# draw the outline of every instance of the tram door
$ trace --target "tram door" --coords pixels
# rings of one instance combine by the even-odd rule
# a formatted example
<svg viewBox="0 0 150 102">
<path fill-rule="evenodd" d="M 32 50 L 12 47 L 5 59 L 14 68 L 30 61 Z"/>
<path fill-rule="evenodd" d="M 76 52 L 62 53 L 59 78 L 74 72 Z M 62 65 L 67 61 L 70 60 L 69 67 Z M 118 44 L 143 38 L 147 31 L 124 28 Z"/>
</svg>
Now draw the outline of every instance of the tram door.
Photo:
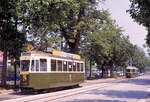
<svg viewBox="0 0 150 102">
<path fill-rule="evenodd" d="M 34 72 L 39 72 L 40 70 L 40 60 L 37 58 L 32 58 L 31 63 L 31 71 Z"/>
</svg>

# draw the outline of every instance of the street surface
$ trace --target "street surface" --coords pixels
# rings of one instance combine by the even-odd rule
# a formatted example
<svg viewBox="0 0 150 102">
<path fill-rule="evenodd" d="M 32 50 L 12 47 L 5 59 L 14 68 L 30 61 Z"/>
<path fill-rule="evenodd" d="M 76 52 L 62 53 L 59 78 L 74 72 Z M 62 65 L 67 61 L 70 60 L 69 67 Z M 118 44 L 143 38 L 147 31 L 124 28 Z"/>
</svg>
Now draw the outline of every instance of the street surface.
<svg viewBox="0 0 150 102">
<path fill-rule="evenodd" d="M 149 98 L 150 94 L 150 74 L 148 75 L 149 74 L 135 78 L 129 79 L 116 79 L 118 80 L 110 79 L 104 80 L 104 79 L 88 81 L 80 85 L 83 87 L 72 89 L 59 91 L 55 92 L 39 94 L 37 95 L 29 93 L 13 92 L 8 93 L 0 94 L 0 100 L 6 102 L 24 102 L 22 101 L 31 102 L 150 102 L 148 98 Z"/>
<path fill-rule="evenodd" d="M 146 102 L 146 97 L 147 99 L 150 93 L 150 75 L 147 76 L 144 76 L 137 78 L 129 80 L 126 80 L 113 84 L 113 82 L 110 86 L 89 91 L 74 97 L 66 98 L 59 100 L 56 101 L 59 102 L 62 100 L 64 101 L 62 102 Z"/>
</svg>

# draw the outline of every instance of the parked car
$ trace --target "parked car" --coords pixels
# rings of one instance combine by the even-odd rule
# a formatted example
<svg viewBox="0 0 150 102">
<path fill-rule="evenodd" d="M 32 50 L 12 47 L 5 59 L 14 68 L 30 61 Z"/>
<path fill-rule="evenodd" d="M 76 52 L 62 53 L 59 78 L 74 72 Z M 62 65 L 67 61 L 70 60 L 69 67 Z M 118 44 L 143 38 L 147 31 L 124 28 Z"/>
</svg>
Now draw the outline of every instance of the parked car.
<svg viewBox="0 0 150 102">
<path fill-rule="evenodd" d="M 144 73 L 138 73 L 139 77 L 140 76 L 144 75 Z"/>
<path fill-rule="evenodd" d="M 95 78 L 102 78 L 102 73 L 96 73 L 95 76 Z"/>
</svg>

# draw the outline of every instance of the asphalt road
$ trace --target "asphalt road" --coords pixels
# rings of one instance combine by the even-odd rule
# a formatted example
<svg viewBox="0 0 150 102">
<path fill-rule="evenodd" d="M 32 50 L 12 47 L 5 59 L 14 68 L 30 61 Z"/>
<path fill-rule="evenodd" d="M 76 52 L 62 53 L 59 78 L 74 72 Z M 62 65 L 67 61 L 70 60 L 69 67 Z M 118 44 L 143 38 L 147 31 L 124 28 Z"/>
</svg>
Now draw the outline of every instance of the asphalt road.
<svg viewBox="0 0 150 102">
<path fill-rule="evenodd" d="M 111 83 L 110 86 L 109 86 L 102 88 L 95 89 L 84 93 L 85 94 L 80 94 L 74 97 L 66 98 L 60 100 L 54 101 L 57 102 L 150 102 L 148 98 L 149 98 L 150 92 L 150 75 L 145 75 L 137 78 L 124 80 L 119 82 Z"/>
<path fill-rule="evenodd" d="M 86 81 L 86 82 L 82 84 L 81 83 L 82 87 L 74 89 L 59 91 L 58 92 L 46 93 L 36 95 L 20 93 L 20 92 L 4 94 L 0 94 L 0 99 L 4 98 L 6 98 L 0 101 L 11 102 L 21 102 L 26 101 L 26 102 L 30 101 L 39 102 L 149 102 L 148 100 L 150 93 L 150 74 L 148 75 L 146 75 L 131 79 L 119 80 L 121 79 L 113 80 L 115 79 L 102 80 Z M 7 97 L 7 101 L 6 99 Z"/>
</svg>

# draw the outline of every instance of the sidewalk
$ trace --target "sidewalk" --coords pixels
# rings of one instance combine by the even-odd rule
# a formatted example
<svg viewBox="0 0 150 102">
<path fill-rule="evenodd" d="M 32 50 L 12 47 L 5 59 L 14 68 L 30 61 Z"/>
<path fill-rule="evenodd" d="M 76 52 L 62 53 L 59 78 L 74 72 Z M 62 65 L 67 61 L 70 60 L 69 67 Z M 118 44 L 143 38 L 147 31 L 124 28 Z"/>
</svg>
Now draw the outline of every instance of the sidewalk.
<svg viewBox="0 0 150 102">
<path fill-rule="evenodd" d="M 9 90 L 4 89 L 0 89 L 0 94 L 3 93 L 11 93 L 15 91 L 12 89 L 7 89 Z"/>
<path fill-rule="evenodd" d="M 85 80 L 84 83 L 79 84 L 82 86 L 83 86 L 87 84 L 101 83 L 105 83 L 106 81 L 106 83 L 110 81 L 117 80 L 123 80 L 127 78 L 124 77 L 120 77 L 116 78 L 104 78 L 91 80 Z"/>
<path fill-rule="evenodd" d="M 14 85 L 14 81 L 8 81 L 6 82 L 7 84 L 6 88 L 0 87 L 0 94 L 3 93 L 11 93 L 16 91 L 13 89 Z M 19 85 L 19 81 L 17 81 L 17 85 Z"/>
</svg>

